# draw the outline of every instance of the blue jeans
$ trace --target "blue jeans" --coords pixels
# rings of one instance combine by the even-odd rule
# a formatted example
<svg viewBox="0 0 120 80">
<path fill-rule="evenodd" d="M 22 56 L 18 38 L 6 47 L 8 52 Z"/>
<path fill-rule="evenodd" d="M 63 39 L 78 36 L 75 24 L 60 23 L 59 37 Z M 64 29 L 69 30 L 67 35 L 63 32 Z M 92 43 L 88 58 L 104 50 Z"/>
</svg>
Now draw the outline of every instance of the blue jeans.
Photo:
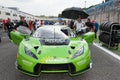
<svg viewBox="0 0 120 80">
<path fill-rule="evenodd" d="M 13 30 L 9 29 L 8 31 L 8 35 L 9 39 L 11 39 L 10 32 Z"/>
</svg>

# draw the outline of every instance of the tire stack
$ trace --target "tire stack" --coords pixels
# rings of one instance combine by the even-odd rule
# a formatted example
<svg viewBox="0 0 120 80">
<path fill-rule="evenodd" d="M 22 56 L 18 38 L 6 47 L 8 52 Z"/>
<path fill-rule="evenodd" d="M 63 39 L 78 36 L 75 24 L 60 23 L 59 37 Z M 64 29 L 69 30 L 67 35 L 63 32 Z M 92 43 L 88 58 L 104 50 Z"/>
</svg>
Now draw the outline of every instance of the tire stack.
<svg viewBox="0 0 120 80">
<path fill-rule="evenodd" d="M 100 31 L 99 40 L 104 43 L 110 46 L 111 47 L 117 46 L 115 45 L 117 44 L 118 45 L 120 42 L 120 24 L 118 23 L 108 22 L 104 22 L 100 25 L 100 29 L 99 27 Z"/>
</svg>

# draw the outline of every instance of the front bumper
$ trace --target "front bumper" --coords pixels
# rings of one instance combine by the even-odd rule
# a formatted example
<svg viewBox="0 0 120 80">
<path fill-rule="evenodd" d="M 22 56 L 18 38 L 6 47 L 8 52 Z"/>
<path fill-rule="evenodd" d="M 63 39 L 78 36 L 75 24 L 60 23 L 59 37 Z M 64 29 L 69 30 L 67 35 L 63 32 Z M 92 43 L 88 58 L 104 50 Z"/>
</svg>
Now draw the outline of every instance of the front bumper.
<svg viewBox="0 0 120 80">
<path fill-rule="evenodd" d="M 79 69 L 81 70 L 77 71 L 76 72 L 76 67 L 73 63 L 63 64 L 42 64 L 38 63 L 33 67 L 33 71 L 32 72 L 24 69 L 25 68 L 20 67 L 22 66 L 18 64 L 16 60 L 16 68 L 26 74 L 27 74 L 31 76 L 40 76 L 42 72 L 43 73 L 54 73 L 61 72 L 65 72 L 69 73 L 70 76 L 73 76 L 81 74 L 85 72 L 91 68 L 92 68 L 92 62 L 91 62 L 88 64 L 84 64 L 81 66 L 85 66 Z"/>
</svg>

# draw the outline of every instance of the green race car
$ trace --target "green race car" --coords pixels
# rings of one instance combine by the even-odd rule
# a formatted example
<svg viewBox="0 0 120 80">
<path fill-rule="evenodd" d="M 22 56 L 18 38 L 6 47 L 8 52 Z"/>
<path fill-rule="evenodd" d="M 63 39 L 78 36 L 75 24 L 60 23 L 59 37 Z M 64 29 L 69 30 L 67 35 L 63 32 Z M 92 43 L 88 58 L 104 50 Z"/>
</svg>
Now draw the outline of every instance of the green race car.
<svg viewBox="0 0 120 80">
<path fill-rule="evenodd" d="M 11 33 L 11 37 L 14 43 L 19 46 L 18 52 L 17 55 L 16 65 L 17 69 L 23 72 L 32 76 L 40 76 L 41 73 L 63 72 L 67 72 L 72 76 L 77 75 L 87 70 L 92 67 L 90 52 L 89 45 L 93 42 L 94 38 L 94 32 L 88 32 L 80 36 L 76 36 L 74 32 L 68 27 L 64 26 L 53 25 L 49 26 L 47 26 L 49 25 L 38 28 L 35 32 L 35 33 L 30 36 L 31 35 L 24 34 L 18 31 L 12 31 Z"/>
</svg>

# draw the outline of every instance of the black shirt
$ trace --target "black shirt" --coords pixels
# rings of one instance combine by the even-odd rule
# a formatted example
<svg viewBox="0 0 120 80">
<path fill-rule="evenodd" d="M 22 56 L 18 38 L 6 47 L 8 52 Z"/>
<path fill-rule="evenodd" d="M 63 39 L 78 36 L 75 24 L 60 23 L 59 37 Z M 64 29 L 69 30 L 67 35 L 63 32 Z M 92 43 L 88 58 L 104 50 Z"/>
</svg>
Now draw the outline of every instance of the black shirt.
<svg viewBox="0 0 120 80">
<path fill-rule="evenodd" d="M 91 22 L 87 22 L 85 23 L 87 27 L 92 28 L 93 28 L 93 23 Z"/>
<path fill-rule="evenodd" d="M 9 22 L 4 25 L 6 26 L 8 30 L 12 30 L 14 28 L 14 24 L 11 22 Z"/>
<path fill-rule="evenodd" d="M 73 29 L 74 21 L 70 21 L 70 24 L 69 25 L 71 29 Z"/>
<path fill-rule="evenodd" d="M 21 21 L 19 22 L 15 25 L 15 29 L 20 26 L 24 26 L 28 28 L 29 28 L 28 24 L 25 22 Z"/>
</svg>

